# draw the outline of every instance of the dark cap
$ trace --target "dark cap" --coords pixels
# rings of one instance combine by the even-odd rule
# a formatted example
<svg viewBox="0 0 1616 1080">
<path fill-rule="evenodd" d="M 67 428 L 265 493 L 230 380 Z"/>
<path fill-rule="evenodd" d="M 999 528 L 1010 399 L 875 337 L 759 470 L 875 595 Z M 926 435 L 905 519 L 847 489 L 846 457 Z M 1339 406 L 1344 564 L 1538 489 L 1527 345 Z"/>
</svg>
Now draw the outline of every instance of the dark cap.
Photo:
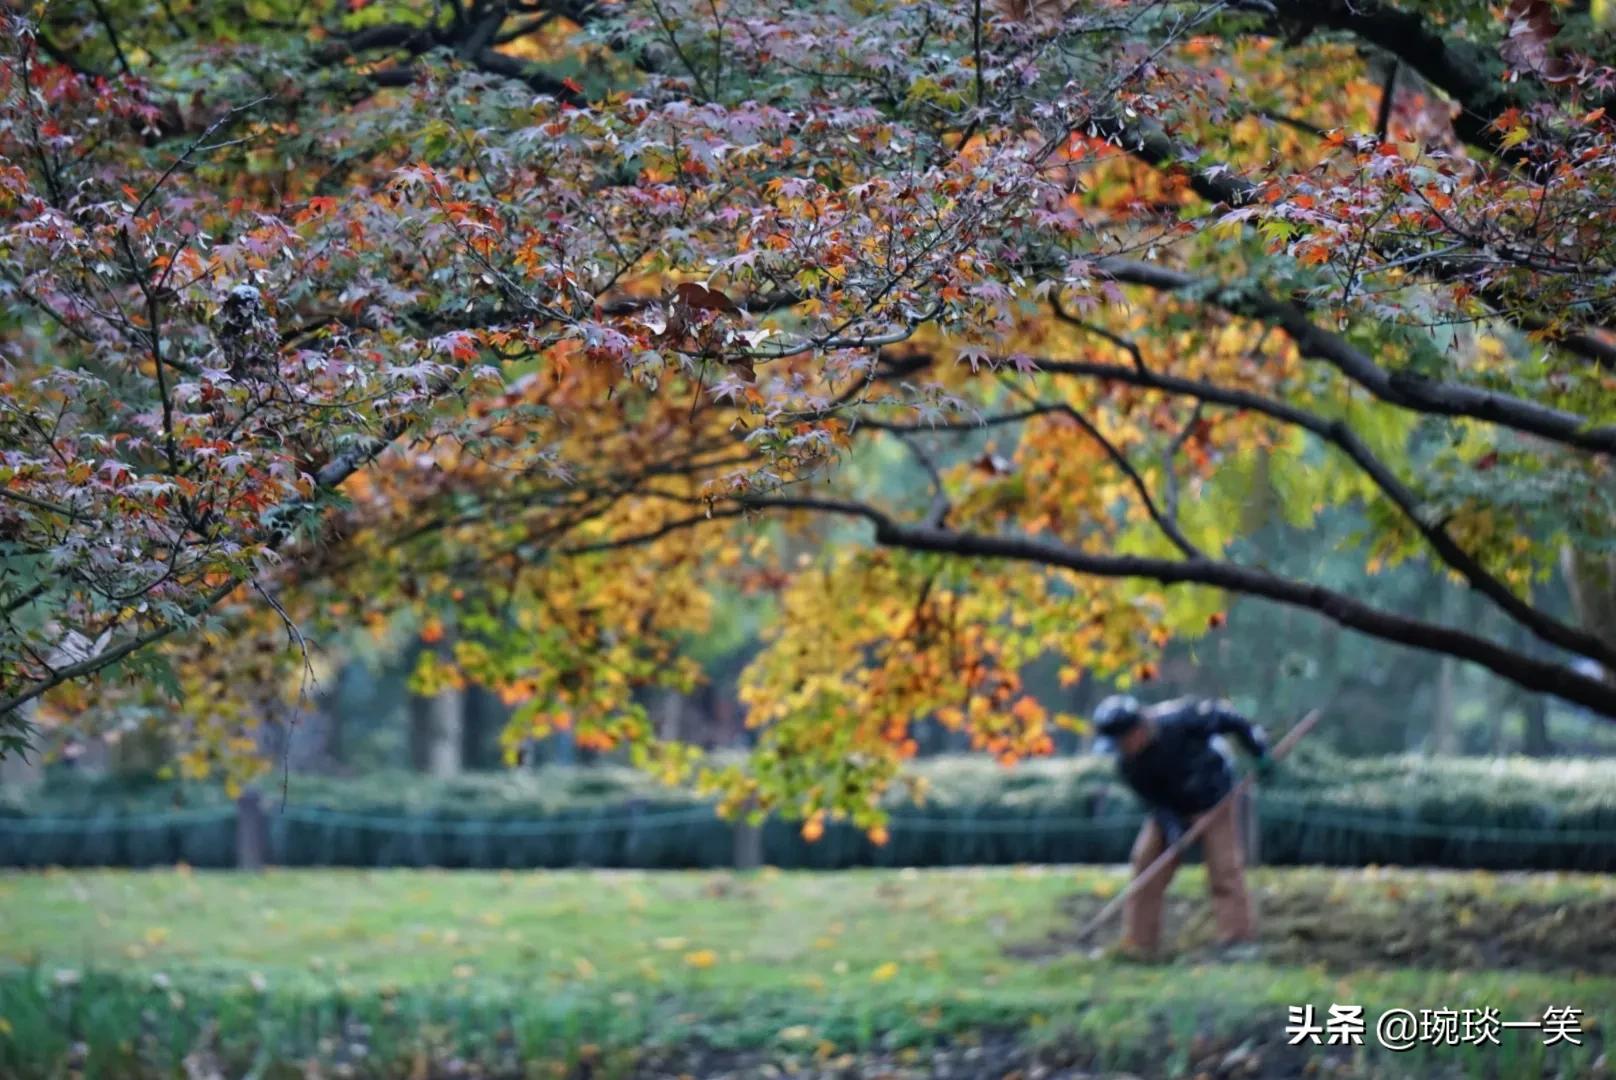
<svg viewBox="0 0 1616 1080">
<path fill-rule="evenodd" d="M 1142 707 L 1139 701 L 1130 695 L 1111 695 L 1101 701 L 1094 712 L 1093 720 L 1095 733 L 1104 738 L 1116 738 L 1134 727 L 1142 718 Z"/>
</svg>

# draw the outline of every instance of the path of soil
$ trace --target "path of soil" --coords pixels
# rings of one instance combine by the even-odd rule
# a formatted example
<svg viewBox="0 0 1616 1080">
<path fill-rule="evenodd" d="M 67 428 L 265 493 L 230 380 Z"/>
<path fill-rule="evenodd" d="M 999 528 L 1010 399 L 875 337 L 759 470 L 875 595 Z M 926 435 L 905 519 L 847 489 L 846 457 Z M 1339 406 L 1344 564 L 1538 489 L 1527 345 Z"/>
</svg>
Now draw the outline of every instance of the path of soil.
<svg viewBox="0 0 1616 1080">
<path fill-rule="evenodd" d="M 1417 875 L 1398 875 L 1352 885 L 1350 896 L 1329 881 L 1291 881 L 1283 890 L 1254 886 L 1263 962 L 1290 965 L 1322 964 L 1330 971 L 1391 967 L 1454 970 L 1494 969 L 1616 974 L 1616 902 L 1591 899 L 1566 901 L 1505 899 L 1453 884 L 1440 889 L 1425 887 Z M 1072 929 L 1009 947 L 1017 958 L 1035 959 L 1113 944 L 1120 930 L 1114 921 L 1085 943 L 1076 942 L 1075 933 L 1105 902 L 1103 898 L 1077 893 L 1061 903 Z M 1212 944 L 1213 933 L 1204 896 L 1170 896 L 1164 925 L 1175 952 L 1193 955 Z"/>
</svg>

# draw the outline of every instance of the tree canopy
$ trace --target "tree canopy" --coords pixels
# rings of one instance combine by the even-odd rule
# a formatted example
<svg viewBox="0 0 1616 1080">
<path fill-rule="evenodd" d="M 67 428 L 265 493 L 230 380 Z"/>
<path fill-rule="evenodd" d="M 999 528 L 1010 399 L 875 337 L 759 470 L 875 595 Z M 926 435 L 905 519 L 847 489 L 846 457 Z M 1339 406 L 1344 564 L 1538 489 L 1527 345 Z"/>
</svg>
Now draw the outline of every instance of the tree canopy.
<svg viewBox="0 0 1616 1080">
<path fill-rule="evenodd" d="M 1065 678 L 1147 682 L 1167 640 L 1217 631 L 1229 593 L 1310 610 L 1362 634 L 1455 657 L 1616 720 L 1616 73 L 1600 13 L 1574 3 L 1380 0 L 854 0 L 800 4 L 738 0 L 347 0 L 65 0 L 8 16 L 0 95 L 0 735 L 16 748 L 27 723 L 151 722 L 181 732 L 193 770 L 239 758 L 250 729 L 293 701 L 353 629 L 424 639 L 419 688 L 476 681 L 516 706 L 507 749 L 564 728 L 675 778 L 694 770 L 733 807 L 881 821 L 875 800 L 913 749 L 910 724 L 933 716 L 1007 761 L 1048 751 L 1059 716 L 1022 690 L 1021 669 L 1054 654 Z M 718 588 L 776 597 L 768 642 L 741 679 L 757 744 L 745 763 L 705 768 L 689 748 L 654 740 L 636 694 L 698 677 L 687 644 L 710 634 Z M 1396 608 L 1255 561 L 1250 536 L 1350 512 L 1366 570 L 1403 562 L 1484 600 L 1521 633 L 1506 636 Z"/>
</svg>

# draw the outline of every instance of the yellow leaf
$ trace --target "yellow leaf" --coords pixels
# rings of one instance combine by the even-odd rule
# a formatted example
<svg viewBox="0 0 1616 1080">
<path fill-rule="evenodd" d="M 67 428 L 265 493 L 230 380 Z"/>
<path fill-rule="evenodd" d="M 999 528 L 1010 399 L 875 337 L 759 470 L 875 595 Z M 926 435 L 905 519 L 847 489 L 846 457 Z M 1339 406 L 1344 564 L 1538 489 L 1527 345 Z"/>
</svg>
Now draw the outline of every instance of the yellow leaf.
<svg viewBox="0 0 1616 1080">
<path fill-rule="evenodd" d="M 684 955 L 684 961 L 686 965 L 696 969 L 707 969 L 713 967 L 717 962 L 717 954 L 711 949 L 702 949 L 689 952 Z"/>
<path fill-rule="evenodd" d="M 877 967 L 871 974 L 871 980 L 878 983 L 888 981 L 897 975 L 900 966 L 895 962 L 889 961 Z"/>
</svg>

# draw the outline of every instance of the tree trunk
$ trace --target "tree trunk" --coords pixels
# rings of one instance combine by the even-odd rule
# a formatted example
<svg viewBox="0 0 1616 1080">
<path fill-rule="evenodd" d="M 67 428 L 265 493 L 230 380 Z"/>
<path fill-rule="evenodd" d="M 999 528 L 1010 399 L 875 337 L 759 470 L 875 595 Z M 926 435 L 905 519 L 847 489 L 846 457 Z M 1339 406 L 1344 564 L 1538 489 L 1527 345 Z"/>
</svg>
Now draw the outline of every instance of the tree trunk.
<svg viewBox="0 0 1616 1080">
<path fill-rule="evenodd" d="M 501 767 L 502 759 L 499 737 L 509 720 L 512 710 L 502 702 L 498 696 L 484 687 L 474 686 L 466 690 L 463 712 L 462 766 L 467 771 Z"/>
<path fill-rule="evenodd" d="M 682 735 L 682 721 L 685 708 L 685 697 L 677 691 L 665 688 L 657 692 L 655 706 L 657 737 L 665 741 L 678 741 Z"/>
<path fill-rule="evenodd" d="M 435 777 L 449 777 L 460 773 L 462 763 L 462 716 L 463 694 L 457 690 L 447 690 L 433 698 L 412 698 L 412 739 L 414 766 L 417 770 Z"/>
<path fill-rule="evenodd" d="M 1547 702 L 1543 695 L 1528 695 L 1524 703 L 1522 752 L 1529 756 L 1549 756 L 1554 752 L 1547 725 Z"/>
<path fill-rule="evenodd" d="M 248 787 L 237 799 L 237 868 L 242 871 L 255 872 L 262 871 L 267 863 L 268 845 L 268 829 L 261 795 L 254 787 Z"/>
<path fill-rule="evenodd" d="M 318 700 L 317 706 L 324 719 L 326 735 L 325 752 L 330 769 L 337 770 L 342 766 L 345 753 L 344 730 L 345 709 L 341 690 L 348 673 L 344 668 L 336 674 L 329 691 Z"/>
<path fill-rule="evenodd" d="M 1503 754 L 1504 736 L 1504 718 L 1511 706 L 1513 696 L 1501 681 L 1496 683 L 1491 692 L 1487 696 L 1488 719 L 1487 724 L 1487 753 L 1496 756 Z"/>
<path fill-rule="evenodd" d="M 763 829 L 761 825 L 754 825 L 747 820 L 747 816 L 755 807 L 755 802 L 748 801 L 733 826 L 733 865 L 736 870 L 745 871 L 755 870 L 761 867 L 763 862 Z"/>
<path fill-rule="evenodd" d="M 1457 737 L 1455 717 L 1456 707 L 1455 683 L 1457 663 L 1452 657 L 1443 657 L 1440 662 L 1431 725 L 1427 742 L 1427 754 L 1435 756 L 1450 756 L 1455 753 Z"/>
<path fill-rule="evenodd" d="M 412 767 L 417 771 L 435 777 L 451 777 L 462 771 L 465 695 L 462 690 L 450 688 L 432 697 L 412 695 L 410 701 L 410 746 Z"/>
<path fill-rule="evenodd" d="M 1582 628 L 1616 646 L 1616 555 L 1601 553 L 1582 553 L 1565 546 L 1562 550 L 1561 567 L 1566 579 L 1574 615 Z M 1616 672 L 1605 672 L 1607 679 L 1616 680 Z"/>
</svg>

